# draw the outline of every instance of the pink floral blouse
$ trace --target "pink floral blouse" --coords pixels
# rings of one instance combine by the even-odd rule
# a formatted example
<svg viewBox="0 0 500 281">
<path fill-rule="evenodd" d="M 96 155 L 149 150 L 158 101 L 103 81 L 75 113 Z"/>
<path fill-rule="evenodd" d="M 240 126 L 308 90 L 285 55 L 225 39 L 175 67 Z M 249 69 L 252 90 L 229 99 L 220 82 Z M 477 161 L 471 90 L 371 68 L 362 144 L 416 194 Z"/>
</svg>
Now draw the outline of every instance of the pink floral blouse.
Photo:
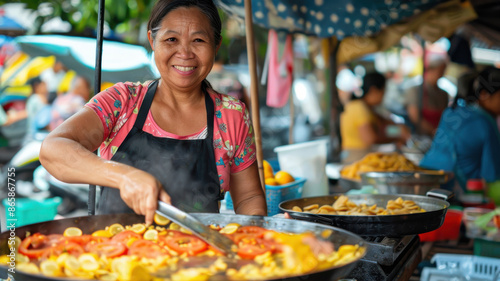
<svg viewBox="0 0 500 281">
<path fill-rule="evenodd" d="M 209 94 L 213 101 L 215 106 L 213 141 L 217 169 L 221 186 L 224 191 L 230 191 L 230 174 L 239 172 L 250 166 L 256 159 L 254 135 L 249 114 L 244 104 L 232 97 L 209 90 Z M 104 128 L 104 138 L 99 150 L 100 157 L 110 160 L 132 128 L 137 117 L 138 112 L 151 80 L 144 83 L 118 83 L 94 96 L 85 106 L 93 110 L 99 116 Z M 206 127 L 199 132 L 192 135 L 180 136 L 162 130 L 155 122 L 150 110 L 142 130 L 156 137 L 180 139 L 197 139 L 206 137 Z"/>
</svg>

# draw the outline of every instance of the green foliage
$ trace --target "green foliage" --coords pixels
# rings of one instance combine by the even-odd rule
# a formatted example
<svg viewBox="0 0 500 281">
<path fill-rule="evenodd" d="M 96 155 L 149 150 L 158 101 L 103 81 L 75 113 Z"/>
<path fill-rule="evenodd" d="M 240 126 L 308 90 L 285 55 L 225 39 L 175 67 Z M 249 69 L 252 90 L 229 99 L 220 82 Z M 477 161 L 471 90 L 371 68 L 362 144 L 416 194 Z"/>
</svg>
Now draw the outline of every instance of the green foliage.
<svg viewBox="0 0 500 281">
<path fill-rule="evenodd" d="M 52 18 L 59 17 L 63 20 L 69 22 L 72 27 L 71 34 L 84 36 L 89 35 L 96 29 L 97 25 L 99 0 L 50 0 L 46 1 L 32 0 L 18 0 L 16 2 L 25 4 L 27 9 L 40 12 L 36 20 L 34 31 L 35 34 L 41 33 L 41 26 Z M 147 22 L 149 17 L 150 12 L 156 0 L 105 0 L 105 21 L 111 30 L 117 31 L 124 34 L 130 43 L 138 43 L 138 35 L 140 30 L 141 24 Z"/>
</svg>

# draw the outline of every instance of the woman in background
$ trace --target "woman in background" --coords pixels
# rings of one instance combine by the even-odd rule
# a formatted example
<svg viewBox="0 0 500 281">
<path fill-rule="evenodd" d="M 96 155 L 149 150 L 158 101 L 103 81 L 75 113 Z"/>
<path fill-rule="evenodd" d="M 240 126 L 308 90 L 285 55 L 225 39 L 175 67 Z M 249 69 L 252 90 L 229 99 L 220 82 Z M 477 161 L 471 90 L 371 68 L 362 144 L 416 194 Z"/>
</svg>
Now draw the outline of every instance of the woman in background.
<svg viewBox="0 0 500 281">
<path fill-rule="evenodd" d="M 464 188 L 468 179 L 483 179 L 491 185 L 497 185 L 500 180 L 500 134 L 495 119 L 500 113 L 500 70 L 492 67 L 482 71 L 477 77 L 473 74 L 465 74 L 459 78 L 458 89 L 459 91 L 453 105 L 445 110 L 442 117 L 431 147 L 420 164 L 424 168 L 449 170 L 454 171 L 460 184 Z M 496 197 L 496 202 L 500 204 L 500 198 Z"/>
<path fill-rule="evenodd" d="M 396 125 L 391 121 L 384 118 L 375 112 L 375 107 L 382 103 L 384 94 L 386 79 L 381 73 L 369 73 L 364 76 L 363 80 L 362 93 L 360 97 L 353 96 L 352 100 L 347 103 L 340 118 L 342 142 L 342 148 L 347 155 L 341 160 L 345 163 L 351 163 L 358 160 L 371 151 L 373 145 L 401 141 L 406 141 L 409 137 L 409 131 L 404 125 Z"/>
</svg>

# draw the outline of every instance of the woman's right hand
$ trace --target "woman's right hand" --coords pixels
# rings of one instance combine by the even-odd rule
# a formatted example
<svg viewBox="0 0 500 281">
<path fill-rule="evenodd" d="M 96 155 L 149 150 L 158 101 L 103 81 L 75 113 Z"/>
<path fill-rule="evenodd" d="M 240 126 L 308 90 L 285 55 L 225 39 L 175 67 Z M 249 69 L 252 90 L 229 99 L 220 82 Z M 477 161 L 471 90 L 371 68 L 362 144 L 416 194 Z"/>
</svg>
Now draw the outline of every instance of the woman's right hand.
<svg viewBox="0 0 500 281">
<path fill-rule="evenodd" d="M 135 168 L 131 171 L 124 174 L 122 179 L 119 184 L 120 196 L 129 207 L 134 210 L 134 212 L 141 215 L 145 215 L 145 221 L 147 225 L 152 225 L 155 212 L 157 208 L 157 201 L 160 200 L 171 205 L 171 201 L 170 197 L 163 188 L 160 182 L 155 177 L 148 173 Z"/>
</svg>

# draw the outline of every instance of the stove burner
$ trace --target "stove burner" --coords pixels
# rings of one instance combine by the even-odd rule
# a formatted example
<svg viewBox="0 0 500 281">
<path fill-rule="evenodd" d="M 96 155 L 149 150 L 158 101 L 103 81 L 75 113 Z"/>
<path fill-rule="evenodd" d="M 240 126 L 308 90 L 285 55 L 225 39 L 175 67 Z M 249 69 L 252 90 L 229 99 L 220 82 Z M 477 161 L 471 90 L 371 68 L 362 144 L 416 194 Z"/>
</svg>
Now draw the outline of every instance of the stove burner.
<svg viewBox="0 0 500 281">
<path fill-rule="evenodd" d="M 396 238 L 380 237 L 363 237 L 367 243 L 368 248 L 366 256 L 360 260 L 348 277 L 361 281 L 371 281 L 408 280 L 422 259 L 422 255 L 420 249 L 420 241 L 417 235 Z"/>
</svg>

